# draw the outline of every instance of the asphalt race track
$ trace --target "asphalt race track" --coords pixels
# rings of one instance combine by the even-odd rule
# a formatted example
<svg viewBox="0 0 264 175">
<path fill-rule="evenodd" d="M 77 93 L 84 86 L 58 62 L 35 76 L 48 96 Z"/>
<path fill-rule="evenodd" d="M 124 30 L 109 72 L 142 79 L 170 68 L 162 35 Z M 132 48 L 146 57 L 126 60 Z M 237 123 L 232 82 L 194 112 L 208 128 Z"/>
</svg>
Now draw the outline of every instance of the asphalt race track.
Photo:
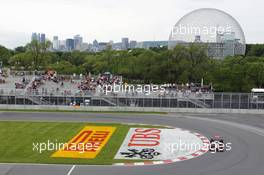
<svg viewBox="0 0 264 175">
<path fill-rule="evenodd" d="M 133 167 L 121 166 L 88 166 L 58 165 L 0 164 L 0 175 L 264 175 L 264 115 L 250 115 L 232 114 L 228 115 L 222 114 L 170 114 L 166 115 L 148 114 L 110 114 L 88 113 L 24 113 L 0 112 L 0 120 L 39 121 L 57 121 L 112 122 L 135 123 L 152 124 L 167 125 L 190 130 L 203 134 L 209 138 L 215 134 L 223 136 L 226 142 L 232 142 L 232 150 L 227 152 L 214 154 L 208 153 L 196 158 L 189 160 L 166 165 L 144 166 Z"/>
</svg>

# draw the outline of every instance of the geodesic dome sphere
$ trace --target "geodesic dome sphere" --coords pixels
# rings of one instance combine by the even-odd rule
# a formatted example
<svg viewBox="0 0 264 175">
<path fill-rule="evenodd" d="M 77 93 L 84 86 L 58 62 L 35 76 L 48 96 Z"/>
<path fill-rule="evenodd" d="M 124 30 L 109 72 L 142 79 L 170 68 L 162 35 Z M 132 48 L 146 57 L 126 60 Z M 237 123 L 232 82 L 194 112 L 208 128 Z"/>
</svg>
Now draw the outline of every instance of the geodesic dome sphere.
<svg viewBox="0 0 264 175">
<path fill-rule="evenodd" d="M 178 43 L 189 43 L 193 42 L 214 43 L 219 43 L 228 41 L 232 40 L 235 41 L 243 46 L 243 51 L 245 54 L 245 43 L 246 45 L 244 33 L 239 23 L 230 15 L 220 10 L 214 9 L 206 8 L 204 9 L 199 9 L 191 12 L 181 18 L 176 24 L 173 28 L 169 38 L 169 48 L 173 47 Z"/>
</svg>

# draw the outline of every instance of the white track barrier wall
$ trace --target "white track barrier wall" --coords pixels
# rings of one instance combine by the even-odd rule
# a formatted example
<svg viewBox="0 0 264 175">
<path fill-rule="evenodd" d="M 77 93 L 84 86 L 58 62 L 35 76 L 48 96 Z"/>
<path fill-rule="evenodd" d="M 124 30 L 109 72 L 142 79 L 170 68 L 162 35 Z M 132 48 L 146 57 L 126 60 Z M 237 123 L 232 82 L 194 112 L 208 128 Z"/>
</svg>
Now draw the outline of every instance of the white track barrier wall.
<svg viewBox="0 0 264 175">
<path fill-rule="evenodd" d="M 142 107 L 110 107 L 90 106 L 77 106 L 79 107 L 71 106 L 65 106 L 39 105 L 0 105 L 0 109 L 5 110 L 49 110 L 76 111 L 82 111 L 86 112 L 91 111 L 103 111 L 108 112 L 106 111 L 117 112 L 158 112 L 179 113 L 217 113 L 217 114 L 221 113 L 228 114 L 228 113 L 235 114 L 264 114 L 264 110 L 246 109 L 217 109 L 197 108 L 162 108 Z"/>
</svg>

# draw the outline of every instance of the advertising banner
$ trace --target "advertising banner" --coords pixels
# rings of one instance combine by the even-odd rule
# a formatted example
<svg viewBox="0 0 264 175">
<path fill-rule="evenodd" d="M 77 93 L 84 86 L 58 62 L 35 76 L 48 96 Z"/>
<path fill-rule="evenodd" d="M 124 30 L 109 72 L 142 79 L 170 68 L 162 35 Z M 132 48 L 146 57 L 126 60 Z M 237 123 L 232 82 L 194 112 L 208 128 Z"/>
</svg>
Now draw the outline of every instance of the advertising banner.
<svg viewBox="0 0 264 175">
<path fill-rule="evenodd" d="M 145 160 L 161 160 L 174 159 L 194 153 L 202 149 L 204 145 L 203 141 L 194 134 L 188 131 L 184 131 L 180 129 L 168 129 L 146 128 L 130 128 L 130 129 L 127 135 L 117 153 L 114 159 L 122 159 Z"/>
<path fill-rule="evenodd" d="M 62 148 L 53 154 L 52 157 L 77 158 L 88 158 L 92 159 L 96 157 L 97 155 L 102 149 L 111 137 L 114 132 L 116 128 L 115 127 L 103 126 L 87 126 L 81 130 L 78 134 L 67 143 L 63 145 L 63 148 Z"/>
</svg>

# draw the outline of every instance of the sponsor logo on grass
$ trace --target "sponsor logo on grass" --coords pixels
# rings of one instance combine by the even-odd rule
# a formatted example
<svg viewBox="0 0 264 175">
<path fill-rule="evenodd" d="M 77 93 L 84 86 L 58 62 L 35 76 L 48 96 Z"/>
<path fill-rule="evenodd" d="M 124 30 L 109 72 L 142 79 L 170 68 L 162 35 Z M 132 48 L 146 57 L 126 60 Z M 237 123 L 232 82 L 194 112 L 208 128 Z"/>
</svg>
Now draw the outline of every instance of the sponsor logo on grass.
<svg viewBox="0 0 264 175">
<path fill-rule="evenodd" d="M 127 135 L 115 157 L 115 159 L 122 159 L 145 160 L 163 160 L 174 159 L 192 154 L 204 148 L 204 149 L 208 150 L 208 148 L 204 145 L 203 141 L 194 134 L 190 132 L 179 129 L 166 129 L 144 128 L 130 128 L 130 129 Z"/>
<path fill-rule="evenodd" d="M 78 134 L 67 143 L 63 145 L 63 148 L 53 154 L 52 157 L 76 158 L 89 158 L 91 159 L 96 157 L 99 152 L 100 152 L 111 137 L 114 132 L 116 128 L 117 127 L 99 126 L 87 126 L 81 130 Z"/>
</svg>

